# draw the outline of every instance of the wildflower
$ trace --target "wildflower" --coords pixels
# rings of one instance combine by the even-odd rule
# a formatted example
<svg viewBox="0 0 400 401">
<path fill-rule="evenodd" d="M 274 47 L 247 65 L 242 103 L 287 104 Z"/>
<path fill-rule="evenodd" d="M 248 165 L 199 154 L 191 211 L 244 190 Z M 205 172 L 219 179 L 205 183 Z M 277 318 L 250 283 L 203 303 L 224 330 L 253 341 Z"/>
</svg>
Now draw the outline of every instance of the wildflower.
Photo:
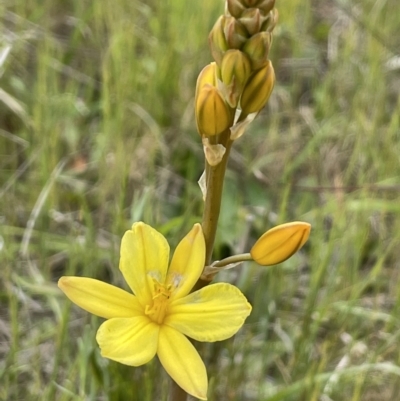
<svg viewBox="0 0 400 401">
<path fill-rule="evenodd" d="M 165 238 L 154 229 L 140 221 L 134 224 L 131 230 L 127 231 L 122 239 L 121 248 L 120 269 L 133 294 L 111 285 L 94 279 L 82 277 L 62 277 L 59 281 L 59 286 L 69 299 L 88 312 L 107 319 L 99 328 L 96 338 L 101 350 L 102 356 L 127 365 L 140 366 L 150 361 L 156 354 L 166 371 L 178 385 L 188 393 L 205 401 L 207 394 L 207 376 L 205 366 L 195 348 L 186 336 L 190 337 L 198 341 L 217 341 L 227 339 L 237 332 L 252 309 L 241 291 L 230 284 L 218 283 L 207 286 L 195 292 L 189 293 L 203 271 L 205 259 L 205 242 L 200 224 L 196 224 L 178 245 L 168 270 L 169 246 Z"/>
</svg>

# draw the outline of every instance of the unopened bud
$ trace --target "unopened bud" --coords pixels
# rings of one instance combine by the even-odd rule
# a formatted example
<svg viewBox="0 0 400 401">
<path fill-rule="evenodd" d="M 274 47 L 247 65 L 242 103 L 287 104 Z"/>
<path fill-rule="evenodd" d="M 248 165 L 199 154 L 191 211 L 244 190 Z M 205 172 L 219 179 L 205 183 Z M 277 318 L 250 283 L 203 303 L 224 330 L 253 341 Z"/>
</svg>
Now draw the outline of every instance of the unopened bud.
<svg viewBox="0 0 400 401">
<path fill-rule="evenodd" d="M 272 33 L 277 23 L 279 14 L 277 9 L 273 9 L 269 12 L 268 16 L 263 23 L 261 27 L 261 31 L 265 31 L 270 32 Z"/>
<path fill-rule="evenodd" d="M 274 8 L 275 4 L 275 0 L 258 0 L 256 3 L 256 5 L 250 7 L 257 7 L 265 15 L 271 11 Z"/>
<path fill-rule="evenodd" d="M 251 61 L 253 70 L 257 70 L 263 67 L 267 64 L 268 60 L 268 56 L 272 41 L 272 37 L 271 33 L 267 32 L 261 32 L 254 35 L 247 41 L 243 47 L 243 52 L 247 54 Z"/>
<path fill-rule="evenodd" d="M 261 0 L 242 0 L 245 5 L 247 8 L 252 7 L 256 7 L 258 2 Z"/>
<path fill-rule="evenodd" d="M 213 86 L 217 86 L 217 68 L 218 68 L 215 62 L 212 62 L 203 68 L 203 69 L 200 73 L 197 79 L 196 88 L 196 93 L 195 97 L 197 98 L 198 93 L 202 87 L 203 87 L 207 84 L 209 84 Z"/>
<path fill-rule="evenodd" d="M 238 20 L 231 16 L 226 16 L 225 18 L 224 33 L 229 50 L 230 49 L 240 49 L 243 44 L 245 43 L 249 36 L 245 26 L 241 24 Z"/>
<path fill-rule="evenodd" d="M 250 36 L 254 35 L 260 31 L 262 24 L 264 21 L 263 17 L 259 9 L 257 8 L 249 8 L 244 11 L 239 19 L 239 20 L 246 28 Z"/>
<path fill-rule="evenodd" d="M 201 136 L 210 136 L 217 135 L 221 133 L 232 125 L 232 113 L 217 88 L 209 84 L 205 84 L 199 91 L 197 95 L 195 107 L 197 127 Z"/>
<path fill-rule="evenodd" d="M 248 80 L 243 91 L 240 103 L 242 112 L 248 115 L 252 113 L 259 112 L 266 104 L 272 92 L 275 81 L 275 76 L 273 67 L 269 59 L 267 65 L 259 70 L 253 73 Z"/>
<path fill-rule="evenodd" d="M 232 108 L 236 107 L 245 85 L 251 73 L 251 64 L 247 56 L 239 50 L 228 50 L 224 55 L 221 66 L 221 79 L 225 87 L 224 91 L 225 99 Z"/>
<path fill-rule="evenodd" d="M 290 257 L 302 247 L 308 239 L 311 231 L 311 225 L 304 222 L 292 222 L 276 226 L 269 230 L 260 237 L 250 251 L 251 257 L 259 264 L 265 266 L 281 263 Z"/>
<path fill-rule="evenodd" d="M 240 0 L 227 0 L 227 8 L 230 14 L 231 15 L 236 18 L 238 18 L 242 15 L 241 14 L 245 9 L 245 7 Z"/>
<path fill-rule="evenodd" d="M 247 8 L 258 8 L 264 12 L 264 13 L 268 13 L 274 6 L 275 4 L 275 0 L 241 0 L 241 3 Z"/>
<path fill-rule="evenodd" d="M 212 56 L 218 65 L 221 65 L 223 55 L 228 48 L 228 45 L 225 37 L 224 30 L 226 16 L 220 16 L 210 32 L 209 37 L 209 44 Z"/>
</svg>

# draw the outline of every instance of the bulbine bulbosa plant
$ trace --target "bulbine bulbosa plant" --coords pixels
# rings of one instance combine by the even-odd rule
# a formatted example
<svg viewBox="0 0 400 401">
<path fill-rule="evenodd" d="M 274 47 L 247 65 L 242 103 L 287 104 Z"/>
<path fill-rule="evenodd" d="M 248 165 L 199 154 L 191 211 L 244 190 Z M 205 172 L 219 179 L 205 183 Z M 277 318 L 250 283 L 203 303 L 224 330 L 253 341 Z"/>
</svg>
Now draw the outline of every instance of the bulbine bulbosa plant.
<svg viewBox="0 0 400 401">
<path fill-rule="evenodd" d="M 213 283 L 214 277 L 221 271 L 244 261 L 253 261 L 262 266 L 278 264 L 291 256 L 304 245 L 310 235 L 310 224 L 298 221 L 282 224 L 266 231 L 255 243 L 248 253 L 233 255 L 218 261 L 213 261 L 213 251 L 220 210 L 225 172 L 232 144 L 245 134 L 250 124 L 266 104 L 272 92 L 275 80 L 274 68 L 268 56 L 278 16 L 274 0 L 227 0 L 224 14 L 219 17 L 209 35 L 210 50 L 214 61 L 203 68 L 198 77 L 195 94 L 195 115 L 205 159 L 205 172 L 199 181 L 204 201 L 203 217 L 178 244 L 170 261 L 170 247 L 162 234 L 143 222 L 136 222 L 122 237 L 119 268 L 131 291 L 131 293 L 104 282 L 86 277 L 60 277 L 59 287 L 71 301 L 87 311 L 106 320 L 98 329 L 96 338 L 103 357 L 131 366 L 139 366 L 147 363 L 156 356 L 172 379 L 169 396 L 170 401 L 186 400 L 188 395 L 203 400 L 207 399 L 208 381 L 206 367 L 191 339 L 202 342 L 220 341 L 235 335 L 251 312 L 251 306 L 238 287 L 223 282 Z"/>
</svg>

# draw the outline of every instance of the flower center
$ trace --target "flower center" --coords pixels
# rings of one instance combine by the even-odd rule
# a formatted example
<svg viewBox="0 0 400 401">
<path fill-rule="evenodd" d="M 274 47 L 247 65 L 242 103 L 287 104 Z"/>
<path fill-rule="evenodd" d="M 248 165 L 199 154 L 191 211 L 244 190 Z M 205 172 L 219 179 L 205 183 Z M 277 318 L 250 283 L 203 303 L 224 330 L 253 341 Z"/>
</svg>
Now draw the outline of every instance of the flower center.
<svg viewBox="0 0 400 401">
<path fill-rule="evenodd" d="M 153 300 L 152 304 L 146 305 L 145 314 L 149 316 L 154 322 L 158 324 L 162 324 L 167 311 L 168 301 L 171 294 L 171 285 L 160 284 L 157 280 L 153 279 L 154 285 Z"/>
</svg>

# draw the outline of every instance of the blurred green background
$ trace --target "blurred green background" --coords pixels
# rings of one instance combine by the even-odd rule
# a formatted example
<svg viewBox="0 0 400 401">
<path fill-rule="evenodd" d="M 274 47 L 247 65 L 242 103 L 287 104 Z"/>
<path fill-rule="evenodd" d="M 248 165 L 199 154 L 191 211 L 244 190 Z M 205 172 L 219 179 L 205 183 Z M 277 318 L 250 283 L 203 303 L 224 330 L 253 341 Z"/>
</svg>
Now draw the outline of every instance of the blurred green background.
<svg viewBox="0 0 400 401">
<path fill-rule="evenodd" d="M 41 1 L 5 0 L 1 6 L 0 86 L 0 401 L 167 400 L 168 379 L 156 360 L 141 368 L 130 368 L 101 358 L 94 337 L 101 320 L 71 305 L 55 285 L 61 275 L 86 275 L 124 286 L 118 267 L 120 238 L 134 221 L 142 220 L 161 231 L 173 246 L 202 215 L 202 198 L 197 183 L 204 166 L 202 147 L 194 124 L 193 101 L 197 73 L 211 60 L 206 35 L 224 8 L 224 1 L 48 0 Z M 227 174 L 215 258 L 249 250 L 256 238 L 273 225 L 294 220 L 309 221 L 313 227 L 309 243 L 297 254 L 279 266 L 264 268 L 248 263 L 218 277 L 238 285 L 253 304 L 253 312 L 235 339 L 201 346 L 201 354 L 207 364 L 210 383 L 209 401 L 392 401 L 400 399 L 400 101 L 400 57 L 398 0 L 277 0 L 280 17 L 270 55 L 278 78 L 270 103 L 234 147 Z"/>
</svg>

